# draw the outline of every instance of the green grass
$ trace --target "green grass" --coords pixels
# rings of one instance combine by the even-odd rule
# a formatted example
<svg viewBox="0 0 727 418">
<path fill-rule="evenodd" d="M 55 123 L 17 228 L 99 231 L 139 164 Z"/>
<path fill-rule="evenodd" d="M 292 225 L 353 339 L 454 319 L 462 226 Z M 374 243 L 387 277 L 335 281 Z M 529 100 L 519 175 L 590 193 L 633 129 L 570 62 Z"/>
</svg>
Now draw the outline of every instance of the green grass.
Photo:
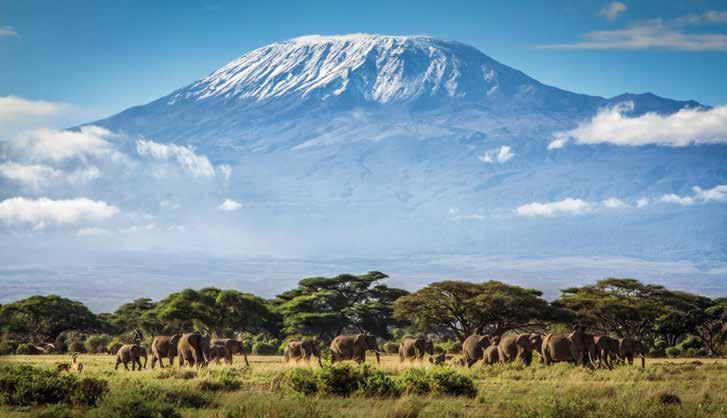
<svg viewBox="0 0 727 418">
<path fill-rule="evenodd" d="M 84 355 L 79 358 L 84 364 L 83 375 L 109 380 L 110 392 L 98 408 L 37 406 L 20 408 L 0 407 L 0 416 L 7 417 L 49 416 L 60 417 L 68 410 L 72 416 L 102 416 L 109 411 L 147 412 L 151 416 L 162 416 L 176 412 L 184 417 L 305 417 L 328 416 L 374 417 L 455 416 L 590 417 L 686 417 L 727 416 L 727 360 L 701 359 L 648 359 L 646 370 L 633 366 L 622 366 L 612 371 L 600 370 L 592 371 L 563 364 L 547 367 L 536 363 L 528 368 L 519 365 L 487 366 L 474 365 L 472 369 L 457 369 L 462 373 L 474 379 L 478 393 L 474 398 L 431 395 L 422 397 L 406 395 L 399 398 L 366 398 L 359 395 L 345 398 L 319 394 L 308 397 L 280 389 L 278 381 L 287 368 L 280 356 L 251 356 L 249 370 L 238 358 L 232 366 L 214 365 L 202 370 L 171 368 L 128 372 L 122 369 L 114 372 L 115 357 L 106 355 Z M 18 363 L 53 368 L 57 362 L 69 362 L 69 356 L 0 356 L 0 364 Z M 389 377 L 400 374 L 405 368 L 399 364 L 398 356 L 383 356 L 381 368 Z M 162 409 L 166 405 L 171 407 L 171 411 Z M 145 411 L 145 401 L 151 410 Z"/>
</svg>

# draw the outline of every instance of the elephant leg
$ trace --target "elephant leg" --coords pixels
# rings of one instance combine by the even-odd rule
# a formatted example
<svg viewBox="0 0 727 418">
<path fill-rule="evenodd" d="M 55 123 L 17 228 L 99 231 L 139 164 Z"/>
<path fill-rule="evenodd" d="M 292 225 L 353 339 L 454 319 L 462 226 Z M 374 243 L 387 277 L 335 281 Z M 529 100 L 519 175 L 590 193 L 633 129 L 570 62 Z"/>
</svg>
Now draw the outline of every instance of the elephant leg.
<svg viewBox="0 0 727 418">
<path fill-rule="evenodd" d="M 115 368 L 115 370 L 118 370 L 118 367 L 120 363 L 120 361 L 117 357 Z"/>
<path fill-rule="evenodd" d="M 155 354 L 152 355 L 151 369 L 154 369 L 155 365 L 157 361 L 157 355 Z M 159 360 L 160 362 L 160 368 L 163 368 L 163 366 L 161 362 L 161 360 Z"/>
<path fill-rule="evenodd" d="M 642 353 L 641 355 L 641 363 L 642 369 L 645 368 L 645 357 Z"/>
</svg>

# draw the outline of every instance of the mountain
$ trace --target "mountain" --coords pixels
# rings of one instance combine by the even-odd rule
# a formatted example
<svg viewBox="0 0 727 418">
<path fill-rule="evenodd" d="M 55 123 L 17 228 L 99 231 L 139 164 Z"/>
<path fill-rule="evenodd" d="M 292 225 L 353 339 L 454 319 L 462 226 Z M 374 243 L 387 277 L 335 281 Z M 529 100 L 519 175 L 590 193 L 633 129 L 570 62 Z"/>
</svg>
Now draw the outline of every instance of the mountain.
<svg viewBox="0 0 727 418">
<path fill-rule="evenodd" d="M 269 289 L 278 285 L 262 280 L 276 264 L 265 262 L 248 271 L 249 264 L 217 259 L 256 256 L 292 259 L 299 271 L 355 270 L 400 271 L 400 283 L 417 283 L 437 277 L 485 278 L 497 277 L 541 288 L 579 283 L 599 277 L 638 274 L 646 281 L 679 281 L 675 287 L 688 288 L 699 280 L 700 289 L 710 289 L 709 280 L 722 274 L 727 256 L 727 215 L 722 202 L 680 200 L 664 196 L 688 197 L 727 182 L 727 153 L 718 145 L 680 147 L 593 145 L 571 145 L 554 151 L 547 148 L 555 134 L 587 122 L 602 109 L 628 102 L 625 118 L 651 113 L 668 115 L 686 108 L 709 109 L 698 102 L 665 99 L 650 93 L 622 95 L 610 98 L 580 94 L 545 85 L 465 44 L 426 37 L 353 34 L 340 36 L 307 36 L 269 45 L 249 52 L 207 76 L 154 101 L 92 123 L 116 133 L 112 140 L 129 157 L 83 190 L 84 195 L 114 204 L 129 218 L 136 216 L 155 228 L 134 226 L 137 235 L 121 235 L 117 240 L 83 238 L 94 251 L 128 249 L 148 255 L 146 277 L 171 269 L 191 287 L 206 282 L 201 271 L 220 271 L 216 277 L 256 277 L 256 286 Z M 172 150 L 181 166 L 190 166 L 208 158 L 207 174 L 215 167 L 227 167 L 224 178 L 174 177 L 166 166 L 149 166 L 149 157 L 140 154 L 139 138 L 175 147 L 156 151 L 156 158 L 170 164 Z M 174 268 L 162 254 L 181 254 L 192 250 L 194 261 L 211 254 L 214 267 Z M 218 208 L 226 198 L 240 203 L 227 212 Z M 159 293 L 176 287 L 159 282 Z"/>
</svg>

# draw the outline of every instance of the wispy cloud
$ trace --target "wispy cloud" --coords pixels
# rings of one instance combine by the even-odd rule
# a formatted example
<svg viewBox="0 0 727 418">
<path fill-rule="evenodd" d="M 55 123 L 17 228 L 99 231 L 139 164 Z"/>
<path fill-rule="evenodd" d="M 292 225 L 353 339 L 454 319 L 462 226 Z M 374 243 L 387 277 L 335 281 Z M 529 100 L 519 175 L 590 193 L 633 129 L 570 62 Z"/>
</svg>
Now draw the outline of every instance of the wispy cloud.
<svg viewBox="0 0 727 418">
<path fill-rule="evenodd" d="M 479 160 L 488 163 L 505 163 L 511 159 L 516 155 L 511 151 L 511 147 L 502 145 L 500 148 L 492 149 L 487 151 L 482 155 L 477 157 Z"/>
<path fill-rule="evenodd" d="M 663 49 L 689 51 L 727 51 L 727 35 L 720 33 L 709 33 L 690 31 L 690 27 L 710 23 L 722 23 L 727 22 L 727 12 L 719 11 L 710 11 L 700 15 L 688 15 L 669 20 L 657 19 L 636 22 L 622 29 L 602 31 L 595 31 L 584 33 L 582 41 L 571 43 L 539 45 L 540 48 L 557 49 L 618 49 L 629 50 L 652 49 Z"/>
<path fill-rule="evenodd" d="M 611 21 L 616 19 L 618 16 L 627 11 L 627 6 L 623 3 L 619 1 L 615 1 L 608 4 L 607 6 L 600 10 L 599 14 L 607 19 Z"/>
<path fill-rule="evenodd" d="M 23 133 L 10 142 L 10 146 L 15 152 L 26 158 L 37 161 L 43 160 L 48 161 L 60 161 L 79 156 L 101 156 L 111 154 L 115 152 L 111 144 L 106 140 L 114 135 L 106 129 L 94 126 L 86 126 L 77 131 L 63 131 L 47 129 L 37 129 Z"/>
<path fill-rule="evenodd" d="M 693 195 L 691 196 L 681 196 L 672 193 L 664 195 L 659 199 L 661 202 L 670 203 L 686 206 L 690 206 L 698 202 L 706 203 L 711 202 L 722 202 L 727 201 L 727 185 L 718 185 L 710 189 L 704 189 L 698 186 L 692 187 Z"/>
<path fill-rule="evenodd" d="M 580 199 L 567 198 L 559 201 L 543 203 L 537 202 L 527 204 L 519 206 L 515 211 L 518 215 L 528 217 L 552 217 L 563 214 L 572 214 L 577 215 L 587 213 L 593 209 L 593 205 L 590 203 Z"/>
<path fill-rule="evenodd" d="M 66 105 L 62 103 L 57 103 L 40 100 L 31 100 L 15 96 L 0 96 L 0 122 L 11 122 L 20 119 L 34 118 L 55 115 L 59 113 Z M 2 32 L 2 28 L 0 28 L 0 35 Z"/>
<path fill-rule="evenodd" d="M 215 177 L 215 169 L 206 156 L 195 152 L 194 148 L 182 145 L 158 143 L 150 140 L 143 139 L 139 139 L 136 144 L 136 150 L 139 155 L 162 161 L 174 161 L 186 171 L 196 177 Z"/>
<path fill-rule="evenodd" d="M 218 206 L 218 209 L 225 211 L 234 211 L 239 210 L 242 206 L 240 202 L 233 200 L 228 198 L 223 201 L 223 203 Z"/>
<path fill-rule="evenodd" d="M 617 198 L 610 198 L 608 199 L 607 199 L 602 202 L 605 207 L 614 209 L 619 208 L 626 208 L 631 206 L 625 202 L 624 201 Z"/>
<path fill-rule="evenodd" d="M 9 225 L 31 225 L 35 229 L 41 229 L 48 225 L 72 225 L 81 223 L 102 221 L 119 213 L 119 209 L 102 201 L 96 201 L 85 198 L 62 200 L 54 200 L 47 198 L 32 199 L 21 197 L 13 197 L 0 202 L 0 220 Z"/>
<path fill-rule="evenodd" d="M 663 195 L 660 199 L 661 202 L 678 204 L 684 206 L 689 206 L 694 204 L 695 202 L 692 197 L 685 196 L 683 197 L 672 193 L 670 194 Z"/>
<path fill-rule="evenodd" d="M 0 164 L 0 175 L 11 180 L 31 187 L 35 189 L 40 189 L 61 182 L 66 182 L 72 184 L 85 184 L 100 177 L 102 172 L 95 166 L 89 166 L 68 172 L 43 164 L 23 164 L 9 161 Z"/>
<path fill-rule="evenodd" d="M 18 35 L 16 30 L 11 26 L 0 26 L 0 38 L 5 37 L 14 37 Z"/>
<path fill-rule="evenodd" d="M 581 124 L 574 129 L 556 133 L 547 149 L 563 148 L 571 139 L 580 144 L 596 144 L 607 143 L 624 146 L 657 145 L 679 147 L 698 144 L 727 144 L 727 106 L 718 107 L 707 110 L 703 109 L 683 109 L 670 115 L 664 115 L 649 113 L 636 117 L 628 117 L 626 113 L 634 108 L 633 102 L 625 102 L 610 108 L 601 109 L 592 119 Z"/>
</svg>

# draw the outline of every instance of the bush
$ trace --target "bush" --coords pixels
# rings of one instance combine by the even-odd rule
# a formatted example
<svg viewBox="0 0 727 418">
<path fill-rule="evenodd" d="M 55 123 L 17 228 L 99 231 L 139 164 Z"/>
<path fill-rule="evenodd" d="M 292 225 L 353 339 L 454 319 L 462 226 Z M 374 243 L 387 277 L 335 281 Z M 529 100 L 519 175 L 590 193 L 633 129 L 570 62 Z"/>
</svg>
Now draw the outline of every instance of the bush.
<svg viewBox="0 0 727 418">
<path fill-rule="evenodd" d="M 660 392 L 657 396 L 659 402 L 664 405 L 669 404 L 681 404 L 681 400 L 677 394 L 670 392 Z"/>
<path fill-rule="evenodd" d="M 385 353 L 392 354 L 398 354 L 399 346 L 400 345 L 395 342 L 388 342 L 383 345 L 383 349 Z"/>
<path fill-rule="evenodd" d="M 681 356 L 682 352 L 682 350 L 678 347 L 670 347 L 665 350 L 666 355 L 670 357 L 677 357 Z"/>
<path fill-rule="evenodd" d="M 425 395 L 431 392 L 431 387 L 429 379 L 425 370 L 418 368 L 408 368 L 398 377 L 403 390 L 406 394 L 421 395 Z"/>
<path fill-rule="evenodd" d="M 23 343 L 23 344 L 18 345 L 15 351 L 15 354 L 22 355 L 28 355 L 39 354 L 39 350 L 34 346 L 31 344 L 27 343 Z"/>
<path fill-rule="evenodd" d="M 355 367 L 348 363 L 339 363 L 331 366 L 322 368 L 317 370 L 316 375 L 317 387 L 323 393 L 340 396 L 349 396 L 358 389 L 358 380 L 357 371 Z"/>
<path fill-rule="evenodd" d="M 76 382 L 75 388 L 71 395 L 70 401 L 76 405 L 95 406 L 100 399 L 107 394 L 109 387 L 107 381 L 94 378 L 82 378 Z"/>
<path fill-rule="evenodd" d="M 278 355 L 278 349 L 275 345 L 265 342 L 255 342 L 252 347 L 252 354 L 257 355 Z"/>
<path fill-rule="evenodd" d="M 54 404 L 62 402 L 71 403 L 78 405 L 93 406 L 108 392 L 108 385 L 106 381 L 93 378 L 79 379 L 75 376 L 70 374 L 60 375 L 51 370 L 37 368 L 25 365 L 19 366 L 8 366 L 0 368 L 0 404 L 15 406 L 24 406 Z"/>
<path fill-rule="evenodd" d="M 94 354 L 101 354 L 107 352 L 107 346 L 111 341 L 112 337 L 108 335 L 103 334 L 89 336 L 85 341 L 84 346 L 86 352 Z"/>
<path fill-rule="evenodd" d="M 373 367 L 367 364 L 361 364 L 358 369 L 359 391 L 362 395 L 372 397 L 398 397 L 401 393 L 400 385 L 381 370 Z"/>
<path fill-rule="evenodd" d="M 45 408 L 41 411 L 37 413 L 36 418 L 73 418 L 73 415 L 70 411 L 67 406 L 60 404 L 55 404 Z"/>
<path fill-rule="evenodd" d="M 83 343 L 80 341 L 74 341 L 68 345 L 68 351 L 72 353 L 81 353 L 85 352 L 85 348 Z"/>
<path fill-rule="evenodd" d="M 296 368 L 289 371 L 286 380 L 290 389 L 307 396 L 314 394 L 318 391 L 318 387 L 316 377 L 311 369 Z"/>
<path fill-rule="evenodd" d="M 18 342 L 6 339 L 3 339 L 0 343 L 0 355 L 7 355 L 16 353 L 17 348 L 19 344 Z"/>
<path fill-rule="evenodd" d="M 434 392 L 452 396 L 462 396 L 473 397 L 477 395 L 477 390 L 473 380 L 469 377 L 450 369 L 436 369 L 431 372 L 430 377 L 431 385 Z"/>
<path fill-rule="evenodd" d="M 114 392 L 105 398 L 98 408 L 92 409 L 89 414 L 90 417 L 106 418 L 106 417 L 129 418 L 181 418 L 181 414 L 170 404 L 161 399 L 147 398 L 142 391 L 133 391 Z"/>
</svg>

